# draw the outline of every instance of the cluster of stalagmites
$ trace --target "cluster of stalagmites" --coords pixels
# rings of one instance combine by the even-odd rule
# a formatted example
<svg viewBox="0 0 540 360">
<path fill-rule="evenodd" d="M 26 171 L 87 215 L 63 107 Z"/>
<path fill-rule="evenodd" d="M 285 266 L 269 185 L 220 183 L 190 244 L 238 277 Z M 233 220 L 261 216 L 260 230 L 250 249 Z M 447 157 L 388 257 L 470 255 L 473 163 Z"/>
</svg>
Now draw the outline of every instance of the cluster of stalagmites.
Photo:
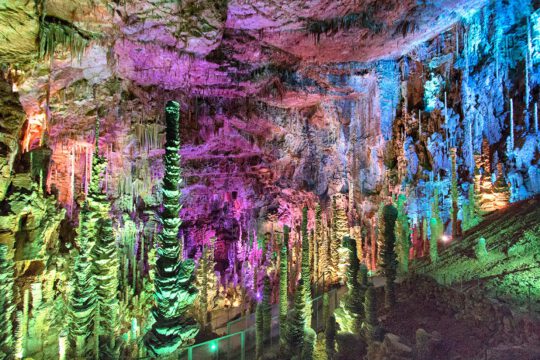
<svg viewBox="0 0 540 360">
<path fill-rule="evenodd" d="M 346 283 L 349 290 L 333 315 L 325 311 L 327 335 L 326 352 L 330 358 L 336 353 L 336 336 L 342 342 L 351 336 L 365 344 L 383 340 L 383 332 L 377 321 L 375 289 L 368 279 L 368 270 L 380 269 L 386 280 L 386 305 L 391 308 L 395 302 L 394 283 L 398 270 L 406 274 L 411 253 L 411 223 L 406 211 L 406 196 L 402 194 L 394 199 L 396 206 L 388 205 L 390 198 L 383 196 L 378 211 L 360 225 L 352 224 L 342 195 L 333 196 L 326 212 L 320 205 L 315 206 L 313 229 L 308 228 L 309 209 L 304 206 L 297 243 L 290 245 L 290 227 L 284 226 L 282 237 L 266 235 L 254 240 L 254 258 L 246 257 L 245 263 L 267 269 L 263 278 L 258 270 L 252 269 L 253 288 L 258 292 L 256 310 L 257 354 L 261 356 L 269 345 L 271 328 L 272 279 L 279 279 L 280 352 L 307 359 L 314 355 L 316 334 L 312 327 L 312 289 L 318 287 L 327 290 L 328 286 Z M 101 180 L 107 164 L 98 151 L 99 123 L 97 121 L 95 149 L 87 196 L 80 209 L 74 263 L 71 268 L 68 296 L 68 325 L 60 335 L 60 349 L 68 356 L 81 359 L 90 357 L 113 358 L 120 356 L 122 346 L 119 331 L 127 322 L 132 321 L 130 340 L 136 340 L 139 335 L 135 318 L 125 318 L 122 310 L 131 306 L 144 316 L 142 292 L 129 301 L 130 292 L 141 286 L 132 270 L 133 287 L 126 287 L 125 295 L 121 293 L 120 268 L 134 265 L 136 249 L 129 250 L 130 262 L 120 258 L 110 213 L 111 206 L 101 187 Z M 208 315 L 213 308 L 219 282 L 214 271 L 214 240 L 201 250 L 197 270 L 192 259 L 183 260 L 183 251 L 179 237 L 180 220 L 181 173 L 179 151 L 179 104 L 169 101 L 166 110 L 167 132 L 164 160 L 165 172 L 162 189 L 163 203 L 158 216 L 160 223 L 157 239 L 157 256 L 150 250 L 147 261 L 152 265 L 149 274 L 154 286 L 154 298 L 144 342 L 148 353 L 157 356 L 170 354 L 185 349 L 199 332 L 199 326 L 190 316 L 195 315 L 202 329 L 209 330 Z M 438 245 L 444 230 L 440 212 L 441 195 L 434 186 L 429 219 L 421 219 L 421 250 L 414 249 L 414 256 L 429 255 L 433 263 L 438 260 Z M 457 224 L 457 217 L 452 217 L 454 228 L 468 228 L 477 223 L 481 214 L 481 179 L 488 175 L 483 174 L 474 186 L 469 186 L 469 202 L 462 207 L 464 224 Z M 19 319 L 15 339 L 3 334 L 1 349 L 23 348 L 28 309 L 16 314 L 7 311 L 6 316 Z M 134 245 L 128 241 L 140 230 L 131 220 L 125 218 L 122 244 Z M 9 256 L 3 255 L 0 287 L 9 282 Z M 453 213 L 457 211 L 456 168 L 454 160 L 452 168 L 452 193 Z M 2 308 L 11 309 L 8 296 Z M 39 296 L 32 294 L 32 302 L 39 301 Z M 12 329 L 2 329 L 4 334 L 12 334 Z M 29 295 L 27 290 L 23 302 L 28 303 Z M 291 263 L 300 265 L 294 273 Z M 142 348 L 135 351 L 138 355 L 145 353 Z"/>
<path fill-rule="evenodd" d="M 100 180 L 106 165 L 104 158 L 99 155 L 98 141 L 99 137 L 99 119 L 96 123 L 96 145 L 92 163 L 92 171 L 87 198 L 82 205 L 79 215 L 79 225 L 75 241 L 78 249 L 71 279 L 71 291 L 69 295 L 69 314 L 70 322 L 67 331 L 72 356 L 79 358 L 92 357 L 114 357 L 117 353 L 117 333 L 119 310 L 118 288 L 119 284 L 119 264 L 116 241 L 112 221 L 109 214 L 110 208 L 109 201 L 101 189 Z"/>
</svg>

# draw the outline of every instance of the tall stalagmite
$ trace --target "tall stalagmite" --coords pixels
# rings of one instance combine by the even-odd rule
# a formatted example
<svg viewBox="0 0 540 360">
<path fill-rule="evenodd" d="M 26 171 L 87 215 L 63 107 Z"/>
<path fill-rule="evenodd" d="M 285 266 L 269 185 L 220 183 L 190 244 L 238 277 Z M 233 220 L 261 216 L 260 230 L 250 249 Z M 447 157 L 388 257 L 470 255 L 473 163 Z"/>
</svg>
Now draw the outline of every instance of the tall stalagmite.
<svg viewBox="0 0 540 360">
<path fill-rule="evenodd" d="M 332 240 L 331 247 L 332 267 L 333 271 L 332 274 L 333 279 L 337 274 L 337 280 L 342 280 L 346 277 L 345 273 L 348 265 L 348 250 L 342 246 L 343 237 L 349 234 L 346 211 L 343 208 L 343 206 L 337 204 L 336 198 L 334 195 L 332 205 L 333 217 Z"/>
<path fill-rule="evenodd" d="M 318 262 L 316 278 L 318 283 L 324 284 L 324 280 L 326 280 L 327 276 L 329 262 L 328 261 L 328 241 L 325 235 L 325 230 L 323 225 L 322 216 L 322 211 L 321 207 L 318 203 L 315 210 L 315 242 L 317 243 L 317 247 L 318 255 L 317 253 Z"/>
<path fill-rule="evenodd" d="M 79 253 L 76 257 L 73 271 L 69 306 L 70 322 L 69 330 L 70 342 L 75 348 L 75 358 L 82 359 L 93 356 L 93 338 L 92 334 L 94 327 L 94 311 L 96 307 L 97 298 L 95 288 L 95 283 L 92 271 L 92 264 L 90 259 L 89 238 L 89 214 L 88 205 L 85 203 L 81 209 L 79 216 L 79 227 L 76 241 L 79 248 Z"/>
<path fill-rule="evenodd" d="M 397 209 L 392 205 L 385 205 L 383 209 L 384 223 L 384 239 L 385 239 L 381 253 L 382 261 L 381 267 L 382 267 L 384 276 L 386 277 L 385 294 L 385 298 L 386 306 L 391 308 L 395 303 L 395 287 L 394 282 L 396 278 L 397 262 L 397 257 L 395 251 L 395 224 L 398 213 Z"/>
<path fill-rule="evenodd" d="M 87 199 L 89 213 L 88 214 L 88 228 L 89 244 L 92 249 L 96 241 L 96 237 L 98 230 L 98 221 L 103 218 L 109 218 L 110 203 L 102 189 L 101 185 L 107 162 L 105 157 L 99 155 L 99 138 L 100 128 L 99 117 L 96 121 L 95 130 L 95 137 L 94 152 L 92 158 L 92 165 L 90 181 L 89 180 Z M 91 256 L 94 257 L 93 248 Z"/>
<path fill-rule="evenodd" d="M 304 309 L 306 322 L 306 326 L 311 326 L 312 300 L 311 292 L 310 255 L 310 250 L 307 225 L 308 225 L 308 208 L 304 206 L 302 214 L 302 261 L 301 276 L 304 284 L 303 288 L 305 301 L 305 307 Z"/>
<path fill-rule="evenodd" d="M 191 319 L 186 317 L 186 313 L 193 303 L 197 295 L 197 290 L 194 285 L 194 261 L 190 259 L 181 262 L 181 246 L 178 239 L 181 222 L 179 212 L 181 207 L 179 203 L 180 193 L 179 187 L 181 183 L 179 147 L 179 113 L 180 107 L 177 102 L 169 101 L 166 106 L 166 151 L 164 156 L 165 174 L 163 181 L 163 209 L 159 214 L 162 224 L 162 229 L 158 236 L 158 258 L 156 262 L 154 299 L 155 303 L 151 313 L 154 321 L 150 330 L 145 337 L 145 345 L 155 355 L 169 354 L 186 345 L 198 334 L 198 325 Z"/>
<path fill-rule="evenodd" d="M 118 297 L 119 273 L 119 264 L 117 248 L 113 231 L 111 218 L 99 219 L 96 240 L 93 253 L 93 260 L 95 284 L 97 299 L 97 304 L 99 311 L 99 322 L 100 334 L 106 341 L 102 344 L 107 346 L 111 352 L 114 346 L 114 342 L 118 323 L 119 302 Z"/>
<path fill-rule="evenodd" d="M 14 352 L 13 344 L 13 328 L 12 324 L 15 307 L 13 296 L 14 272 L 13 262 L 10 258 L 8 252 L 8 246 L 4 244 L 0 244 L 0 293 L 2 294 L 0 297 L 0 311 L 2 312 L 0 320 L 0 358 L 8 358 L 8 356 Z"/>
<path fill-rule="evenodd" d="M 435 187 L 433 194 L 432 206 L 430 222 L 430 237 L 429 248 L 430 258 L 433 263 L 437 262 L 438 258 L 438 242 L 443 234 L 443 226 L 442 221 L 440 217 L 439 202 L 439 192 L 438 187 Z"/>
<path fill-rule="evenodd" d="M 280 345 L 283 347 L 285 343 L 286 326 L 287 322 L 288 302 L 288 253 L 289 231 L 289 227 L 285 225 L 283 229 L 283 242 L 281 245 L 280 255 L 279 280 L 280 278 L 279 287 L 279 318 L 280 340 Z"/>
<path fill-rule="evenodd" d="M 303 289 L 303 280 L 300 279 L 295 293 L 294 302 L 294 307 L 288 316 L 286 337 L 287 351 L 291 354 L 299 354 L 302 350 L 304 342 L 304 336 L 306 325 L 304 308 L 305 310 L 305 299 Z"/>
<path fill-rule="evenodd" d="M 402 273 L 408 273 L 409 257 L 409 253 L 411 245 L 410 235 L 409 220 L 406 211 L 406 199 L 405 195 L 401 194 L 398 196 L 397 205 L 398 214 L 397 223 L 397 228 L 396 229 L 398 241 L 396 245 L 397 253 L 399 261 L 399 268 Z"/>
<path fill-rule="evenodd" d="M 340 326 L 340 331 L 346 333 L 359 334 L 361 329 L 361 325 L 364 318 L 364 309 L 363 302 L 365 290 L 364 286 L 360 282 L 360 280 L 365 281 L 359 277 L 363 276 L 357 254 L 356 241 L 349 237 L 345 237 L 344 242 L 344 247 L 348 249 L 349 253 L 349 260 L 350 264 L 347 271 L 347 283 L 348 291 L 341 302 L 340 307 L 335 312 L 336 319 Z"/>
</svg>

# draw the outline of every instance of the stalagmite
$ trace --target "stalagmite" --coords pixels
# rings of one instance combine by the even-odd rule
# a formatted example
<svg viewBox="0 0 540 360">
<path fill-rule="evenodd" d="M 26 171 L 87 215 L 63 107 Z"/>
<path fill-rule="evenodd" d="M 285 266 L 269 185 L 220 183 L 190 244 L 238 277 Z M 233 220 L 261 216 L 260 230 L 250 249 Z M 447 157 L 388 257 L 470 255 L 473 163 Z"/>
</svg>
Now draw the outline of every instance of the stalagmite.
<svg viewBox="0 0 540 360">
<path fill-rule="evenodd" d="M 510 134 L 508 140 L 508 147 L 507 151 L 511 154 L 513 153 L 514 149 L 514 107 L 513 100 L 511 97 L 510 102 Z"/>
<path fill-rule="evenodd" d="M 194 261 L 189 259 L 180 262 L 181 247 L 178 241 L 178 235 L 181 222 L 179 215 L 180 206 L 179 202 L 180 192 L 178 188 L 181 181 L 180 175 L 179 136 L 179 113 L 180 107 L 177 102 L 169 101 L 166 106 L 167 139 L 164 159 L 165 165 L 165 175 L 163 181 L 163 210 L 159 215 L 163 223 L 162 232 L 158 235 L 160 247 L 158 249 L 158 258 L 156 262 L 155 289 L 155 305 L 151 312 L 154 322 L 151 329 L 145 336 L 145 345 L 155 355 L 170 354 L 176 351 L 180 346 L 185 346 L 195 337 L 199 330 L 198 326 L 190 318 L 186 317 L 186 312 L 194 302 L 198 292 L 193 283 L 194 277 Z M 176 306 L 170 306 L 173 302 Z"/>
<path fill-rule="evenodd" d="M 7 358 L 9 354 L 14 354 L 13 326 L 12 322 L 15 309 L 13 294 L 14 280 L 14 265 L 8 250 L 8 246 L 0 243 L 0 292 L 3 296 L 0 296 L 0 357 Z"/>
<path fill-rule="evenodd" d="M 534 107 L 534 128 L 535 134 L 538 134 L 539 130 L 538 115 L 538 102 L 535 102 Z"/>
<path fill-rule="evenodd" d="M 311 283 L 310 263 L 309 259 L 310 251 L 310 244 L 308 236 L 308 210 L 305 205 L 302 211 L 302 226 L 301 224 L 302 240 L 301 277 L 304 285 L 303 289 L 304 293 L 304 301 L 305 305 L 304 309 L 305 315 L 306 326 L 311 326 L 312 306 Z"/>
</svg>

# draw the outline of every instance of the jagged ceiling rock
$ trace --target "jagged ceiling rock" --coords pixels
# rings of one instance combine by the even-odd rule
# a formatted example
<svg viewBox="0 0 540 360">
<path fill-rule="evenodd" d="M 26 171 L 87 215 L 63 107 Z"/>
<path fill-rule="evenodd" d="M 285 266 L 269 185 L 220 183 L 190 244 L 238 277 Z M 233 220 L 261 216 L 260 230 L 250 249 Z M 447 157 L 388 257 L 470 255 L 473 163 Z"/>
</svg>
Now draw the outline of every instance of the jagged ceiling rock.
<svg viewBox="0 0 540 360">
<path fill-rule="evenodd" d="M 0 1 L 0 62 L 5 63 L 15 63 L 22 62 L 32 57 L 34 57 L 37 49 L 36 41 L 39 30 L 39 19 L 35 9 L 35 5 L 33 1 L 21 0 Z"/>
<path fill-rule="evenodd" d="M 117 13 L 120 18 L 119 24 L 123 37 L 141 44 L 151 44 L 166 48 L 175 49 L 179 52 L 200 55 L 205 55 L 218 46 L 222 36 L 223 24 L 227 15 L 227 1 L 217 0 L 198 1 L 194 0 L 182 1 L 170 1 L 156 0 L 144 1 L 129 2 L 116 8 Z"/>
<path fill-rule="evenodd" d="M 250 1 L 242 0 L 232 0 L 229 4 L 227 27 L 258 34 L 260 41 L 279 48 L 307 61 L 319 63 L 356 61 L 371 61 L 383 58 L 397 57 L 411 50 L 411 48 L 445 30 L 469 11 L 485 4 L 487 0 L 458 1 L 446 0 L 391 0 L 387 1 L 371 0 L 350 0 L 346 1 L 318 0 L 301 1 L 271 0 Z"/>
</svg>

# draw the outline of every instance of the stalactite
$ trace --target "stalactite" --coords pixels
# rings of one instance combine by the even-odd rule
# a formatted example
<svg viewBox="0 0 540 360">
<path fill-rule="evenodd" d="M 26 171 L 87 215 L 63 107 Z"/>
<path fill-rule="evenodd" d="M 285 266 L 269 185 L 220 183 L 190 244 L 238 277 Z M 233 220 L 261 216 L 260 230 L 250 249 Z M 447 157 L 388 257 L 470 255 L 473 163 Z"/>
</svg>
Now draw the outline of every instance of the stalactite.
<svg viewBox="0 0 540 360">
<path fill-rule="evenodd" d="M 530 87 L 531 79 L 531 74 L 533 74 L 532 58 L 532 50 L 531 30 L 530 19 L 531 18 L 527 17 L 527 22 L 526 29 L 527 37 L 525 57 L 525 100 L 524 98 L 525 106 L 524 113 L 525 131 L 528 131 L 530 127 L 530 116 L 529 109 L 530 111 L 531 93 L 531 85 Z"/>
</svg>

